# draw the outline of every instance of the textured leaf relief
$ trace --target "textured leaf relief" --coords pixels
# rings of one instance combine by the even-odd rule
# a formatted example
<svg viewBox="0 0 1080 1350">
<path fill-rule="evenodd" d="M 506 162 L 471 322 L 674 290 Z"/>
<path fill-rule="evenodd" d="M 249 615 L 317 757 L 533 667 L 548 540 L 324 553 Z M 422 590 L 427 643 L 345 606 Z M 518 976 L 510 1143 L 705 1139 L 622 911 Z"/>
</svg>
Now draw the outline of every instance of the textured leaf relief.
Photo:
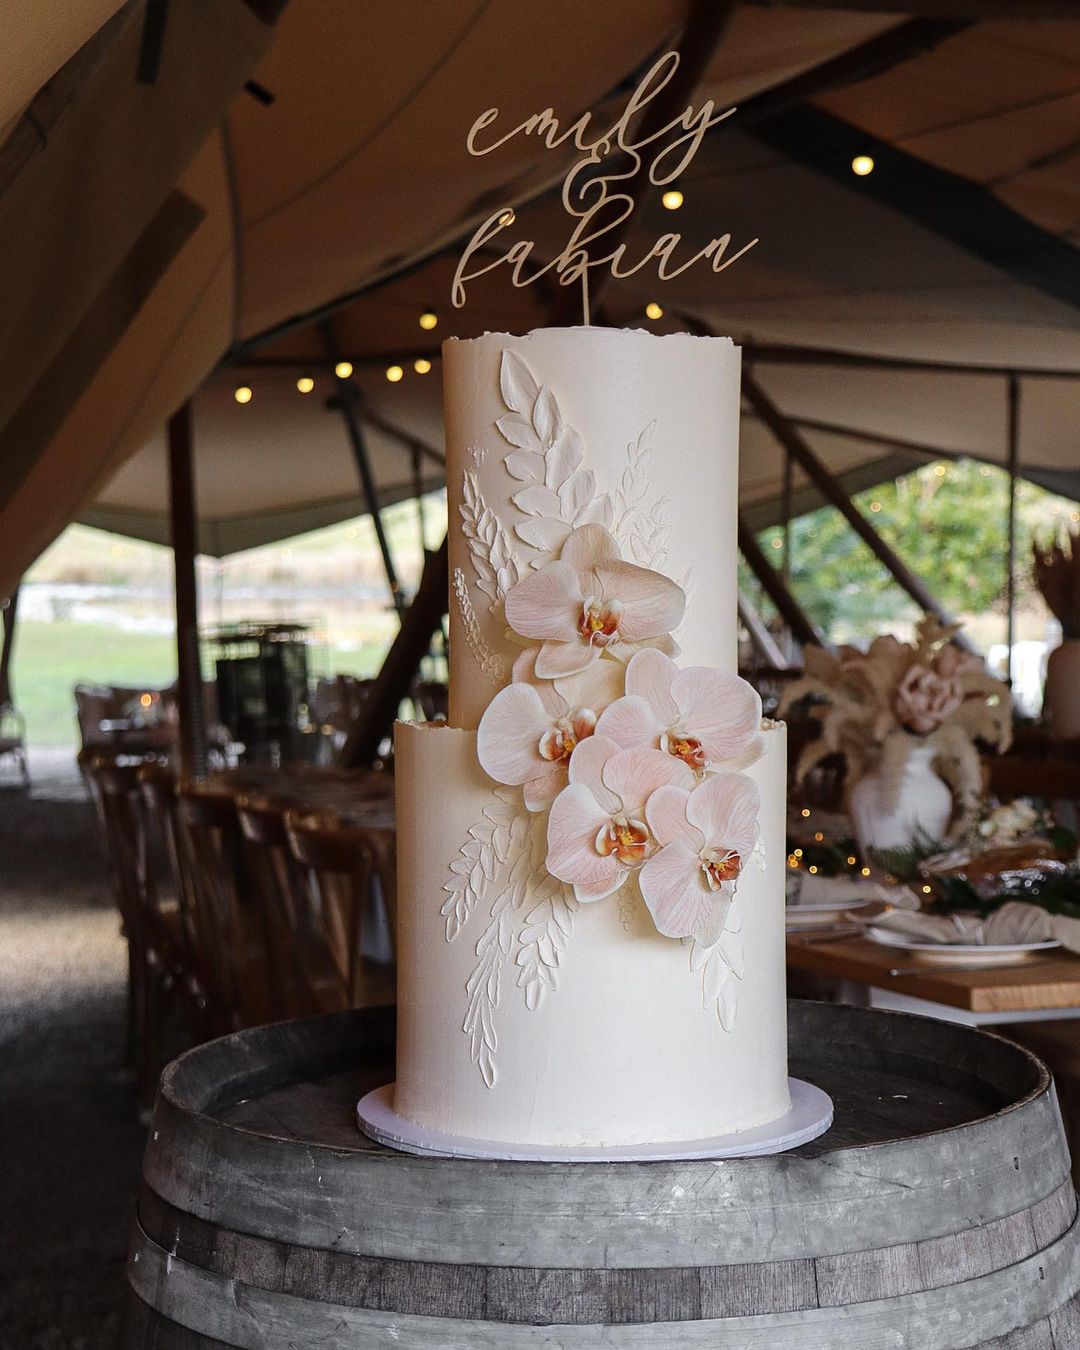
<svg viewBox="0 0 1080 1350">
<path fill-rule="evenodd" d="M 689 939 L 691 972 L 700 972 L 702 979 L 703 1007 L 714 1008 L 724 1031 L 731 1031 L 735 1022 L 738 998 L 738 983 L 743 977 L 745 968 L 743 948 L 739 933 L 741 922 L 734 899 L 728 912 L 725 928 L 715 943 L 710 946 L 704 946 L 693 939 Z"/>
<path fill-rule="evenodd" d="M 608 494 L 597 495 L 594 473 L 581 468 L 583 456 L 580 434 L 567 423 L 553 390 L 538 383 L 519 355 L 504 350 L 500 365 L 500 393 L 508 412 L 496 420 L 496 428 L 513 448 L 503 459 L 510 476 L 523 485 L 512 497 L 513 503 L 526 518 L 514 526 L 516 537 L 543 556 L 556 552 L 572 529 L 587 523 L 598 523 L 609 529 L 614 515 Z M 532 566 L 540 565 L 543 558 L 536 558 Z"/>
<path fill-rule="evenodd" d="M 507 592 L 520 578 L 520 569 L 508 534 L 486 502 L 480 490 L 475 471 L 466 470 L 463 477 L 463 499 L 460 511 L 465 535 L 473 562 L 477 589 L 489 599 L 489 609 L 493 609 L 503 601 Z"/>
<path fill-rule="evenodd" d="M 506 681 L 506 673 L 499 659 L 484 642 L 468 591 L 467 582 L 461 568 L 457 567 L 454 571 L 452 584 L 457 601 L 463 630 L 475 663 L 492 685 L 499 689 Z"/>
<path fill-rule="evenodd" d="M 664 495 L 650 502 L 648 496 L 650 477 L 649 472 L 652 449 L 651 439 L 656 425 L 654 420 L 644 428 L 635 442 L 627 446 L 627 464 L 615 494 L 614 509 L 616 523 L 613 529 L 627 559 L 652 570 L 662 571 L 667 560 L 671 528 L 668 518 L 669 500 Z"/>
<path fill-rule="evenodd" d="M 462 1028 L 470 1042 L 470 1053 L 488 1087 L 493 1087 L 497 1077 L 495 1058 L 498 1042 L 495 1016 L 501 999 L 504 968 L 515 965 L 528 1008 L 537 1008 L 546 990 L 556 988 L 559 967 L 570 935 L 576 900 L 544 870 L 544 819 L 526 810 L 519 791 L 498 789 L 482 820 L 470 828 L 466 842 L 451 865 L 451 878 L 444 888 L 448 896 L 441 907 L 448 942 L 456 938 L 474 914 L 486 911 L 486 919 L 475 945 L 476 963 L 466 983 L 467 1006 Z"/>
<path fill-rule="evenodd" d="M 571 888 L 552 877 L 544 867 L 546 852 L 546 817 L 538 813 L 533 819 L 531 830 L 532 867 L 533 885 L 528 901 L 536 901 L 525 915 L 524 924 L 518 935 L 516 962 L 518 969 L 518 986 L 523 989 L 527 1006 L 531 1011 L 539 1007 L 547 990 L 556 990 L 561 964 L 573 929 L 573 917 L 579 906 Z"/>
</svg>

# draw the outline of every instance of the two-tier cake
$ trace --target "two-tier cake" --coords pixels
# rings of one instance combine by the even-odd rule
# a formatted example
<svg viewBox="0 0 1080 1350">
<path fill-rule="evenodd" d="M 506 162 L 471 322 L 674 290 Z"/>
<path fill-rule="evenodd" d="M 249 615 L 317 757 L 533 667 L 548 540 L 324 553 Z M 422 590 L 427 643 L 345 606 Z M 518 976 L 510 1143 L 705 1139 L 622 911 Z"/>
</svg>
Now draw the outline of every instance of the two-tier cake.
<svg viewBox="0 0 1080 1350">
<path fill-rule="evenodd" d="M 784 980 L 785 730 L 762 721 L 759 697 L 737 674 L 736 544 L 740 353 L 730 340 L 588 327 L 448 341 L 443 347 L 449 510 L 451 670 L 449 723 L 397 725 L 399 1015 L 397 1081 L 382 1106 L 407 1125 L 405 1147 L 452 1136 L 525 1157 L 534 1149 L 668 1148 L 760 1127 L 789 1113 Z"/>
</svg>

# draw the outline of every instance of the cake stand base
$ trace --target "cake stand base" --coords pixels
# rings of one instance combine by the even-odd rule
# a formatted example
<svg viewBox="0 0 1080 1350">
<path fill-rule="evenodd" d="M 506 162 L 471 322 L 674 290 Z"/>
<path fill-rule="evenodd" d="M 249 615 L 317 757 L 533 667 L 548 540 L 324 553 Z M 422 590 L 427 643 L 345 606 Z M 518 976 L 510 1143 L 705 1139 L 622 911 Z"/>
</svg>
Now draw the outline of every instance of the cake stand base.
<svg viewBox="0 0 1080 1350">
<path fill-rule="evenodd" d="M 813 1140 L 825 1132 L 833 1122 L 833 1100 L 820 1089 L 802 1080 L 789 1078 L 791 1109 L 781 1117 L 753 1128 L 709 1138 L 652 1144 L 640 1143 L 603 1147 L 542 1145 L 469 1138 L 426 1127 L 397 1114 L 392 1108 L 394 1084 L 387 1085 L 365 1095 L 356 1107 L 358 1128 L 375 1141 L 400 1151 L 431 1157 L 540 1162 L 633 1162 L 741 1158 L 781 1153 Z"/>
</svg>

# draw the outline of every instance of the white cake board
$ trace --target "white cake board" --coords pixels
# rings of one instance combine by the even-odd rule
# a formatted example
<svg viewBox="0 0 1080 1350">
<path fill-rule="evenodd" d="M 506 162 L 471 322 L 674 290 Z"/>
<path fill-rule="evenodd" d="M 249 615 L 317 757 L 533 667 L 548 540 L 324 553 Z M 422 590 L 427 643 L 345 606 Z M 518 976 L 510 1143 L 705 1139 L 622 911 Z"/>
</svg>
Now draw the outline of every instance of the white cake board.
<svg viewBox="0 0 1080 1350">
<path fill-rule="evenodd" d="M 541 1162 L 643 1162 L 752 1157 L 784 1152 L 817 1138 L 832 1125 L 833 1102 L 825 1092 L 803 1080 L 788 1078 L 792 1107 L 783 1116 L 757 1127 L 710 1138 L 653 1144 L 644 1143 L 603 1147 L 534 1145 L 464 1137 L 426 1127 L 397 1114 L 392 1108 L 394 1084 L 387 1085 L 365 1095 L 355 1108 L 359 1129 L 377 1142 L 401 1151 L 428 1157 Z"/>
</svg>

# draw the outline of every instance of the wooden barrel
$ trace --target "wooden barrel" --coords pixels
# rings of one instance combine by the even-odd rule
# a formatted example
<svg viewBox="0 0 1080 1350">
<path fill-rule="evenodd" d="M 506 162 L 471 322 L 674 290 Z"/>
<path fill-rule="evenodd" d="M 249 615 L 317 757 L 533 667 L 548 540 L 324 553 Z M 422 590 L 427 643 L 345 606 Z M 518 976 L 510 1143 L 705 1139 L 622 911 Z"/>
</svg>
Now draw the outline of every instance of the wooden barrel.
<svg viewBox="0 0 1080 1350">
<path fill-rule="evenodd" d="M 724 1162 L 545 1164 L 426 1159 L 400 1154 L 366 1141 L 352 1124 L 356 1098 L 392 1076 L 392 1010 L 372 1009 L 259 1028 L 190 1051 L 165 1071 L 155 1109 L 130 1260 L 124 1346 L 163 1350 L 223 1345 L 265 1350 L 339 1346 L 426 1350 L 610 1347 L 614 1350 L 960 1350 L 1061 1350 L 1080 1346 L 1080 1228 L 1060 1119 L 1048 1074 L 1028 1051 L 982 1032 L 922 1018 L 809 1003 L 790 1004 L 791 1069 L 834 1096 L 836 1123 L 825 1136 L 786 1155 Z"/>
</svg>

